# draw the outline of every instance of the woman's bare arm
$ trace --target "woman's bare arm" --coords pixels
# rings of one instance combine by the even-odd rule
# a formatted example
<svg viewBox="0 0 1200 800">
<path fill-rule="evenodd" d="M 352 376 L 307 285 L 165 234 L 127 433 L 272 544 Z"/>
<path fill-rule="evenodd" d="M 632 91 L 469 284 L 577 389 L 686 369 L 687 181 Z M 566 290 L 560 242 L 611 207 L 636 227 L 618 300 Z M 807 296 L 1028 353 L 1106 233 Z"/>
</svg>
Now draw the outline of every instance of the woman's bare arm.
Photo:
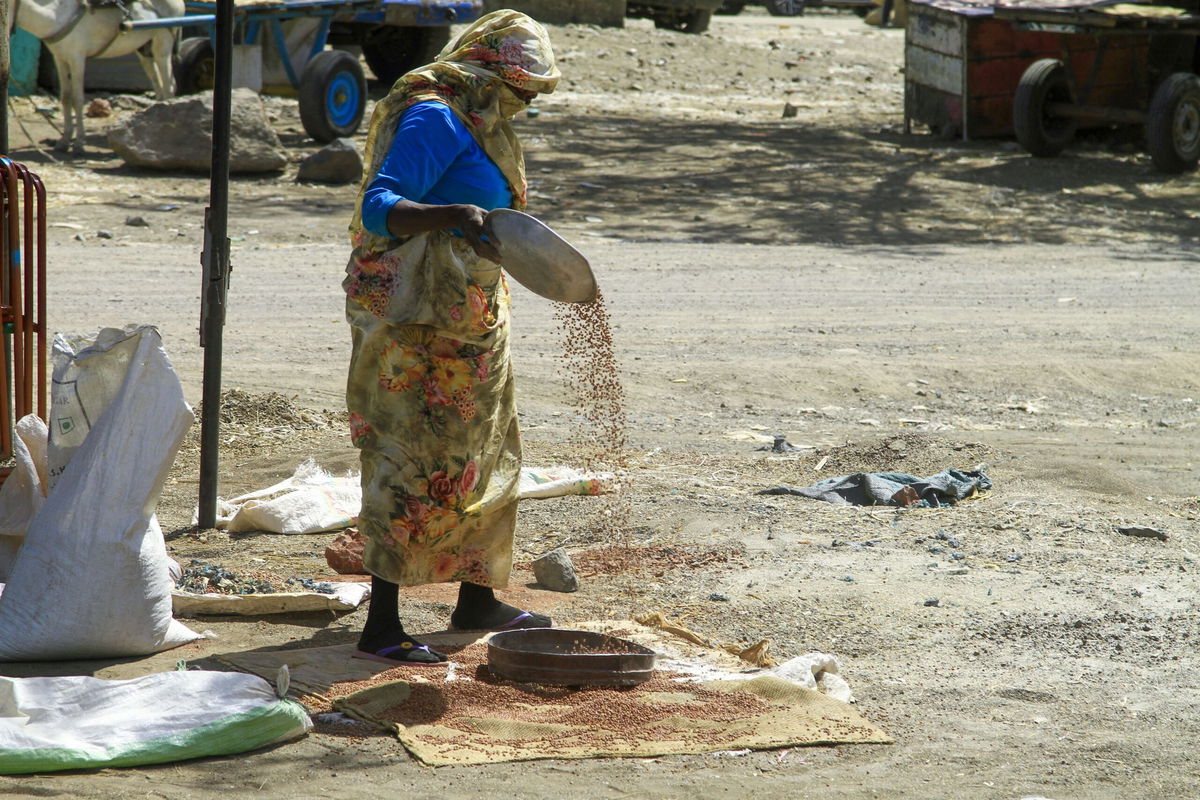
<svg viewBox="0 0 1200 800">
<path fill-rule="evenodd" d="M 430 231 L 455 229 L 460 230 L 477 255 L 500 264 L 500 254 L 494 243 L 485 240 L 484 222 L 488 213 L 483 208 L 469 204 L 437 205 L 421 204 L 402 198 L 396 202 L 389 211 L 387 221 L 389 232 L 395 237 L 405 237 Z"/>
</svg>

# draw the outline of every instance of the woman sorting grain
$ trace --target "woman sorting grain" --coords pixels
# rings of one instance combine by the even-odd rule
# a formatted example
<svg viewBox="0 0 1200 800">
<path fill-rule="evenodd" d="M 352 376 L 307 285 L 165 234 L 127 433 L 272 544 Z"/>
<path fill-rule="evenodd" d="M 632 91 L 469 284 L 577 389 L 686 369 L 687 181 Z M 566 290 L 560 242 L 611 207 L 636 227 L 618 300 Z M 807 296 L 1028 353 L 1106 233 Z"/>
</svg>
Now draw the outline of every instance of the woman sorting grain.
<svg viewBox="0 0 1200 800">
<path fill-rule="evenodd" d="M 347 393 L 352 441 L 361 451 L 363 501 L 358 525 L 366 538 L 364 562 L 373 579 L 368 616 L 355 656 L 391 663 L 440 663 L 447 659 L 406 633 L 398 616 L 398 587 L 450 581 L 461 582 L 450 624 L 454 629 L 491 630 L 550 626 L 552 620 L 499 602 L 492 587 L 506 587 L 511 569 L 520 461 L 520 442 L 509 353 L 509 296 L 496 249 L 483 233 L 486 211 L 500 207 L 523 209 L 525 202 L 524 160 L 509 120 L 538 94 L 553 91 L 559 76 L 545 29 L 524 14 L 502 9 L 480 18 L 445 48 L 435 62 L 402 76 L 374 110 L 366 145 L 366 174 L 351 228 L 354 249 L 344 283 L 353 346 Z"/>
</svg>

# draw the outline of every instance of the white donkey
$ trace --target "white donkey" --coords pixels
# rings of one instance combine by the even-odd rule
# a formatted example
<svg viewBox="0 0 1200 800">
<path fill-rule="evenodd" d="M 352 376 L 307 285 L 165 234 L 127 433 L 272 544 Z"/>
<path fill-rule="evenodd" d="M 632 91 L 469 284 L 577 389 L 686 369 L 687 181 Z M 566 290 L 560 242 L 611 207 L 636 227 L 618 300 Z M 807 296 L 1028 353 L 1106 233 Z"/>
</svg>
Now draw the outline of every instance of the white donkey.
<svg viewBox="0 0 1200 800">
<path fill-rule="evenodd" d="M 122 30 L 122 24 L 126 19 L 138 20 L 184 16 L 184 0 L 13 0 L 7 0 L 9 4 L 9 19 L 41 40 L 51 52 L 57 69 L 64 120 L 63 135 L 55 148 L 81 153 L 84 146 L 84 80 L 85 60 L 90 57 L 117 57 L 136 52 L 159 100 L 173 96 L 172 58 L 177 28 L 149 28 Z"/>
</svg>

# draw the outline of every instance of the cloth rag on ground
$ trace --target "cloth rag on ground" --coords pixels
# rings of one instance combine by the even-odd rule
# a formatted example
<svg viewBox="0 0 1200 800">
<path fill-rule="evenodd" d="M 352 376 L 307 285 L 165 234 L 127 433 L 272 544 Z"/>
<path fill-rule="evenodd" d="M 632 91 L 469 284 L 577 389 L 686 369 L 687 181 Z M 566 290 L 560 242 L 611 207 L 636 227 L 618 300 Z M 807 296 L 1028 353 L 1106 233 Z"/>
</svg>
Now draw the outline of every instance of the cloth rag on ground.
<svg viewBox="0 0 1200 800">
<path fill-rule="evenodd" d="M 991 480 L 981 471 L 964 471 L 949 469 L 925 478 L 903 473 L 886 472 L 876 473 L 859 473 L 823 480 L 809 487 L 797 488 L 778 486 L 758 491 L 757 495 L 790 495 L 801 496 L 837 504 L 859 505 L 863 506 L 878 505 L 936 507 L 952 504 L 992 488 Z"/>
<path fill-rule="evenodd" d="M 446 668 L 392 667 L 350 658 L 353 645 L 297 650 L 229 654 L 218 659 L 229 666 L 269 676 L 286 663 L 304 702 L 319 711 L 331 708 L 396 732 L 398 740 L 418 759 L 429 765 L 489 763 L 530 759 L 663 755 L 855 742 L 889 743 L 891 739 L 836 696 L 849 697 L 836 684 L 836 660 L 825 654 L 810 654 L 770 669 L 752 668 L 732 653 L 629 621 L 599 621 L 575 626 L 619 636 L 658 651 L 660 667 L 651 683 L 618 690 L 596 687 L 579 690 L 526 686 L 492 678 L 486 667 L 486 634 L 436 633 L 417 637 L 451 656 Z"/>
<path fill-rule="evenodd" d="M 303 534 L 339 530 L 354 525 L 362 499 L 360 478 L 357 473 L 335 476 L 325 471 L 311 458 L 299 465 L 292 476 L 270 487 L 218 502 L 216 528 L 235 532 L 252 530 L 286 534 Z M 518 499 L 537 499 L 573 495 L 596 495 L 611 491 L 615 478 L 612 473 L 588 473 L 565 466 L 525 467 L 520 470 Z"/>
<path fill-rule="evenodd" d="M 494 677 L 490 671 L 475 665 L 486 664 L 486 643 L 480 641 L 451 657 L 467 665 L 449 678 L 450 670 L 417 681 L 389 680 L 334 698 L 333 708 L 393 731 L 406 749 L 422 763 L 433 766 L 491 763 L 549 758 L 642 757 L 826 744 L 892 742 L 888 735 L 864 719 L 852 706 L 774 675 L 730 680 L 695 680 L 662 668 L 648 682 L 630 687 L 583 687 L 576 689 L 520 684 Z"/>
<path fill-rule="evenodd" d="M 304 735 L 313 726 L 304 708 L 294 701 L 278 698 L 276 688 L 258 676 L 237 673 L 181 670 L 152 674 L 129 680 L 105 680 L 87 676 L 12 678 L 0 677 L 0 774 L 23 774 L 71 769 L 133 766 L 244 752 Z"/>
</svg>

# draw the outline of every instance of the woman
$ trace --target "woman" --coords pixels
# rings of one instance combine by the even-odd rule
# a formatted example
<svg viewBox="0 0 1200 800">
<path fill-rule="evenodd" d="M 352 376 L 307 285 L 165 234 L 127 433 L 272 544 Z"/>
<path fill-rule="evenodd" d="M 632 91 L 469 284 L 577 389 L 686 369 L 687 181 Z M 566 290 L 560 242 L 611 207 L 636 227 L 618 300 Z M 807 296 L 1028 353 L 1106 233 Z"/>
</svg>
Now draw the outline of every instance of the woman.
<svg viewBox="0 0 1200 800">
<path fill-rule="evenodd" d="M 347 395 L 352 441 L 361 451 L 363 502 L 358 525 L 366 538 L 364 562 L 373 579 L 368 616 L 355 656 L 389 663 L 436 664 L 447 659 L 407 634 L 398 618 L 398 586 L 453 581 L 461 583 L 451 628 L 487 630 L 550 626 L 550 619 L 499 602 L 491 587 L 506 587 L 511 567 L 520 461 L 520 445 L 508 344 L 509 297 L 496 249 L 483 232 L 486 212 L 495 207 L 525 207 L 524 157 L 509 121 L 538 94 L 553 91 L 559 76 L 545 29 L 526 15 L 502 9 L 482 17 L 445 48 L 434 63 L 402 76 L 374 111 L 366 145 L 367 171 L 350 231 L 354 247 L 344 283 L 353 344 Z"/>
</svg>

